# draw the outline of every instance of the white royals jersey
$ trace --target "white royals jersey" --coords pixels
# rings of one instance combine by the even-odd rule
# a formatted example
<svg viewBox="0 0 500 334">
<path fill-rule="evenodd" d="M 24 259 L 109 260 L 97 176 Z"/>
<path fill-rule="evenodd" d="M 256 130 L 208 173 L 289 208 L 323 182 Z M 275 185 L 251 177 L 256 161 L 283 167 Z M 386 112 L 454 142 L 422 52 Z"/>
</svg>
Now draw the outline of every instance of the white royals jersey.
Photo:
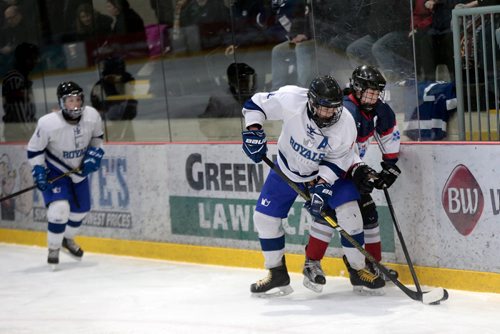
<svg viewBox="0 0 500 334">
<path fill-rule="evenodd" d="M 268 93 L 258 93 L 245 103 L 243 109 L 246 125 L 258 124 L 263 125 L 264 120 L 283 120 L 282 130 L 278 142 L 278 163 L 283 172 L 294 182 L 305 182 L 313 180 L 319 176 L 331 184 L 341 177 L 354 165 L 361 162 L 355 147 L 357 131 L 353 117 L 347 110 L 343 110 L 339 121 L 329 127 L 319 128 L 313 120 L 307 115 L 308 89 L 295 86 L 285 86 L 276 91 Z"/>
<path fill-rule="evenodd" d="M 81 166 L 83 158 L 89 146 L 102 148 L 103 138 L 102 120 L 97 110 L 89 106 L 84 106 L 80 121 L 76 124 L 70 124 L 64 118 L 61 110 L 47 114 L 40 118 L 38 122 L 37 127 L 28 144 L 27 148 L 29 161 L 32 166 L 41 165 L 58 170 L 63 173 Z M 83 178 L 73 173 L 71 177 L 74 182 L 80 182 Z"/>
</svg>

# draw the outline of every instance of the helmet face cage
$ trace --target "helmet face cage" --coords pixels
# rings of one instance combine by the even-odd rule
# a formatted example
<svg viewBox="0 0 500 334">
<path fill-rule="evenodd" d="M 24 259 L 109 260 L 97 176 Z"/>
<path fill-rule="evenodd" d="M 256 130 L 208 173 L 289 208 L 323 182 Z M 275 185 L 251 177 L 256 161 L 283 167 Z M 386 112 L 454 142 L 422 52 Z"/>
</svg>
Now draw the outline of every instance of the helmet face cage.
<svg viewBox="0 0 500 334">
<path fill-rule="evenodd" d="M 382 74 L 375 67 L 371 66 L 363 65 L 355 69 L 350 80 L 350 84 L 352 89 L 356 92 L 356 97 L 360 103 L 361 107 L 366 110 L 372 110 L 375 106 L 377 102 L 371 103 L 370 104 L 362 103 L 361 102 L 363 95 L 368 89 L 371 89 L 379 92 L 379 99 L 383 100 L 386 81 Z"/>
<path fill-rule="evenodd" d="M 330 126 L 339 121 L 342 113 L 342 92 L 337 82 L 331 76 L 326 76 L 314 79 L 311 83 L 308 94 L 308 99 L 309 107 L 312 113 L 312 118 L 316 125 L 321 128 Z M 322 117 L 318 114 L 318 110 L 322 107 L 335 109 L 333 115 L 327 118 Z"/>
<path fill-rule="evenodd" d="M 83 90 L 80 86 L 75 83 L 70 81 L 71 82 L 64 82 L 59 85 L 57 89 L 57 94 L 59 105 L 62 111 L 65 115 L 71 119 L 76 119 L 81 117 L 83 108 L 84 98 Z M 82 102 L 79 108 L 67 109 L 65 105 L 66 98 L 71 96 L 79 96 Z"/>
</svg>

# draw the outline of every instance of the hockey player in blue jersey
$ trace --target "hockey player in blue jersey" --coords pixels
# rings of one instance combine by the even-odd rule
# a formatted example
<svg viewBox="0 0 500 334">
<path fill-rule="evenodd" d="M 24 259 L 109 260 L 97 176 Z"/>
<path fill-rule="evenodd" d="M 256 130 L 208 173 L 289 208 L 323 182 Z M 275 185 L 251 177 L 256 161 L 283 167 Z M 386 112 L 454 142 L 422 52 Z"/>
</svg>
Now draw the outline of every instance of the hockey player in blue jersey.
<svg viewBox="0 0 500 334">
<path fill-rule="evenodd" d="M 48 228 L 48 263 L 54 267 L 59 263 L 59 252 L 61 247 L 76 259 L 82 259 L 83 251 L 80 246 L 75 243 L 74 238 L 78 231 L 86 214 L 90 211 L 90 190 L 88 178 L 89 174 L 98 170 L 104 153 L 102 148 L 103 140 L 102 120 L 99 114 L 94 108 L 84 105 L 84 96 L 82 88 L 74 82 L 69 81 L 58 84 L 57 95 L 60 110 L 43 116 L 38 120 L 37 127 L 28 144 L 27 153 L 29 161 L 32 166 L 32 175 L 37 188 L 42 191 L 45 204 L 47 208 Z M 52 183 L 48 181 L 70 171 L 74 171 L 68 177 L 64 177 Z"/>
<path fill-rule="evenodd" d="M 382 153 L 382 169 L 373 185 L 378 189 L 389 188 L 401 172 L 397 165 L 400 145 L 400 133 L 397 126 L 395 113 L 388 104 L 383 101 L 383 96 L 386 80 L 376 67 L 363 65 L 356 68 L 353 72 L 350 81 L 350 87 L 343 99 L 344 108 L 348 110 L 353 117 L 357 128 L 357 145 L 361 159 L 365 155 L 371 141 L 374 137 Z M 365 249 L 379 262 L 382 258 L 380 232 L 378 220 L 378 215 L 374 201 L 369 193 L 360 193 L 359 206 L 362 214 L 364 231 Z M 312 228 L 306 252 L 306 261 L 314 262 L 317 267 L 321 268 L 319 261 L 323 258 L 334 231 L 330 226 L 325 226 L 319 234 Z M 388 280 L 372 263 L 368 262 L 368 266 L 373 273 L 379 275 Z M 315 276 L 310 278 L 314 280 L 324 281 L 324 274 L 320 268 Z M 350 267 L 350 260 L 343 258 L 346 266 Z M 391 274 L 397 278 L 397 271 L 390 270 Z M 303 273 L 307 276 L 306 268 Z"/>
<path fill-rule="evenodd" d="M 265 133 L 263 127 L 264 120 L 283 120 L 282 130 L 277 144 L 278 150 L 277 165 L 285 175 L 303 189 L 307 186 L 312 199 L 306 206 L 313 217 L 321 221 L 321 211 L 335 209 L 339 225 L 363 246 L 363 225 L 357 201 L 360 197 L 356 186 L 369 193 L 373 188 L 372 175 L 376 172 L 361 161 L 355 146 L 356 138 L 356 129 L 353 117 L 342 105 L 342 92 L 336 80 L 329 76 L 315 78 L 311 83 L 309 89 L 296 86 L 284 86 L 276 91 L 257 93 L 244 104 L 243 111 L 246 129 L 243 133 L 243 150 L 254 162 L 259 163 L 266 154 L 267 150 Z M 298 194 L 277 174 L 271 170 L 264 184 L 256 206 L 253 219 L 259 238 L 265 261 L 264 265 L 269 270 L 268 276 L 251 285 L 250 290 L 254 295 L 286 295 L 292 292 L 284 255 L 285 245 L 285 234 L 282 224 Z M 365 268 L 365 257 L 346 240 L 342 237 L 342 248 L 351 265 L 350 275 L 352 286 L 374 290 L 382 288 L 385 284 L 382 279 Z M 314 223 L 311 229 L 317 229 L 320 233 L 326 226 Z"/>
</svg>

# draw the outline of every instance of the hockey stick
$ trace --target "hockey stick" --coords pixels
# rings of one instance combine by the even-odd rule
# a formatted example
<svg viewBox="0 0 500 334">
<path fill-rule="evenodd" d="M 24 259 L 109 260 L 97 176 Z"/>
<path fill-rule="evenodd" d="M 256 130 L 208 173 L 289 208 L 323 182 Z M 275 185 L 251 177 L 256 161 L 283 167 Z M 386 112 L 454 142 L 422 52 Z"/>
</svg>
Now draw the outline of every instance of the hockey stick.
<svg viewBox="0 0 500 334">
<path fill-rule="evenodd" d="M 0 202 L 2 202 L 5 200 L 15 197 L 19 195 L 37 188 L 37 187 L 38 186 L 34 185 L 16 192 L 8 195 L 4 197 L 0 198 Z M 63 178 L 68 176 L 73 173 L 80 171 L 79 167 L 58 176 L 48 181 L 49 185 Z"/>
<path fill-rule="evenodd" d="M 381 264 L 369 253 L 349 234 L 332 218 L 322 211 L 321 215 L 324 219 L 359 251 L 394 283 L 398 287 L 409 297 L 414 300 L 423 302 L 425 304 L 438 304 L 448 298 L 448 294 L 446 290 L 439 288 L 428 292 L 414 291 L 410 289 L 400 282 L 397 278 L 393 277 L 387 268 Z M 306 201 L 310 201 L 310 196 L 300 189 L 299 186 L 289 179 L 267 156 L 263 156 L 263 161 L 275 172 L 295 191 Z"/>
<path fill-rule="evenodd" d="M 422 292 L 417 276 L 410 257 L 403 237 L 401 230 L 396 218 L 394 209 L 388 191 L 386 187 L 383 188 L 384 193 L 389 209 L 394 225 L 404 253 L 406 260 L 416 288 L 419 293 L 423 293 Z"/>
</svg>

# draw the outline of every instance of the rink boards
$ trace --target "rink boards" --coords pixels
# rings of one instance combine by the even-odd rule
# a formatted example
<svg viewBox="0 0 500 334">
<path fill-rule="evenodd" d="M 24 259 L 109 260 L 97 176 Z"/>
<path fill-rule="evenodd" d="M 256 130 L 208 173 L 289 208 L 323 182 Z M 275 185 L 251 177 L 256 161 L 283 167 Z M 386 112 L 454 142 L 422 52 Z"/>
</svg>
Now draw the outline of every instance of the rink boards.
<svg viewBox="0 0 500 334">
<path fill-rule="evenodd" d="M 107 145 L 101 170 L 91 176 L 93 210 L 86 219 L 79 240 L 87 251 L 202 263 L 247 267 L 262 267 L 262 257 L 252 218 L 255 202 L 269 169 L 262 164 L 254 164 L 242 154 L 240 144 L 158 144 Z M 403 174 L 389 191 L 402 232 L 422 284 L 467 290 L 500 292 L 500 260 L 497 255 L 500 248 L 500 180 L 498 173 L 500 146 L 475 144 L 408 144 L 402 146 L 399 165 Z M 27 244 L 45 245 L 46 214 L 40 192 L 33 191 L 1 203 L 0 241 Z M 2 145 L 2 197 L 31 185 L 31 176 L 23 145 Z M 302 201 L 297 201 L 284 224 L 287 244 L 287 261 L 292 271 L 301 271 L 310 217 L 302 207 Z M 412 283 L 382 191 L 374 191 L 373 196 L 379 208 L 384 260 L 401 273 L 403 282 Z M 338 258 L 341 254 L 338 237 L 334 237 L 324 265 L 328 275 L 342 275 L 344 268 Z M 367 162 L 379 171 L 380 151 L 374 146 L 368 151 Z M 270 155 L 277 153 L 275 145 L 270 145 Z"/>
</svg>

